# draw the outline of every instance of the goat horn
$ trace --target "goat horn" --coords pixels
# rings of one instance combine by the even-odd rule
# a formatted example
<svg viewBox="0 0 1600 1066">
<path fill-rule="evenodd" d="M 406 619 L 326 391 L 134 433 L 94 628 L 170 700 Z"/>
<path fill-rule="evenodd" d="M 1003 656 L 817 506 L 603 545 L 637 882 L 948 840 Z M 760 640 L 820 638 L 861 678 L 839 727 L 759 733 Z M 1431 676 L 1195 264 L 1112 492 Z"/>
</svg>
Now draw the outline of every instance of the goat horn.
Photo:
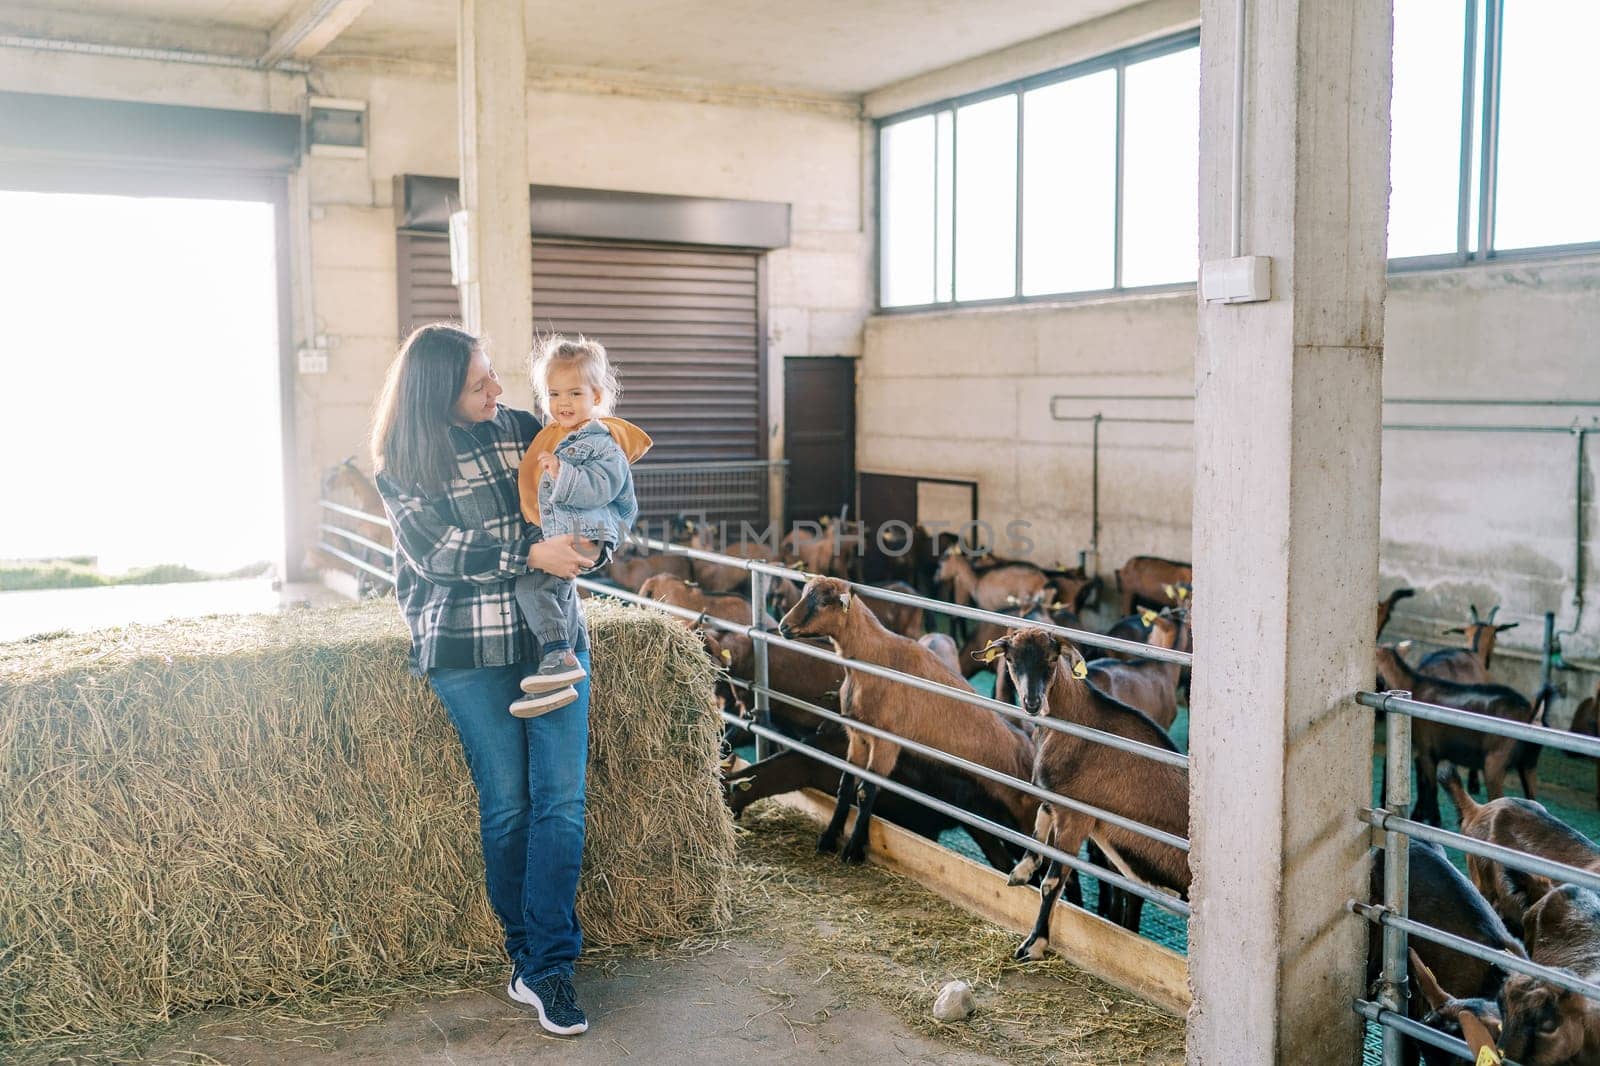
<svg viewBox="0 0 1600 1066">
<path fill-rule="evenodd" d="M 1472 624 L 1480 624 L 1479 614 L 1475 604 L 1469 604 L 1470 618 Z"/>
<path fill-rule="evenodd" d="M 1451 997 L 1442 989 L 1433 973 L 1413 949 L 1408 949 L 1413 972 L 1417 979 L 1426 1000 L 1434 1010 L 1442 1009 Z"/>
<path fill-rule="evenodd" d="M 1495 604 L 1490 610 L 1489 614 L 1486 620 L 1489 624 L 1493 624 L 1500 608 L 1500 604 Z"/>
</svg>

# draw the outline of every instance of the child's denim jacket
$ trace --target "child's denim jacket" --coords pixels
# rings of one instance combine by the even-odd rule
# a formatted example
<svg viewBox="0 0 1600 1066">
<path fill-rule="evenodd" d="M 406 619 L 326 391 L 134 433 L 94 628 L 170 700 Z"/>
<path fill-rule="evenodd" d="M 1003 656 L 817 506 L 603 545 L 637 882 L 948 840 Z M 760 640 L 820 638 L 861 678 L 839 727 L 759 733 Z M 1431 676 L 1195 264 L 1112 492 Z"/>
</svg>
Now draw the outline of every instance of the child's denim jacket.
<svg viewBox="0 0 1600 1066">
<path fill-rule="evenodd" d="M 639 512 L 630 467 L 652 444 L 647 434 L 623 419 L 610 418 L 594 419 L 564 435 L 550 448 L 547 435 L 561 430 L 553 424 L 538 434 L 518 474 L 525 515 L 540 526 L 546 537 L 570 534 L 599 543 L 618 545 L 632 528 Z M 551 451 L 559 461 L 559 472 L 554 479 L 540 471 L 533 458 L 541 451 Z M 529 513 L 528 501 L 529 472 L 537 478 L 536 507 Z"/>
</svg>

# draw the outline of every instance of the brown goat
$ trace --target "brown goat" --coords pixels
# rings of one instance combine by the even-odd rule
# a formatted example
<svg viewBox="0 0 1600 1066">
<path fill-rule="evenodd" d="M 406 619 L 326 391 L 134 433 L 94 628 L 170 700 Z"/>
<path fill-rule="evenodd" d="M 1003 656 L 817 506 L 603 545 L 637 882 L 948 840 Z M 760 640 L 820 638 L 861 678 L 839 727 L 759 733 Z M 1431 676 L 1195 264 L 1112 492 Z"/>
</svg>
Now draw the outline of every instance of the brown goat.
<svg viewBox="0 0 1600 1066">
<path fill-rule="evenodd" d="M 849 671 L 840 700 L 846 716 L 1025 781 L 1032 765 L 1033 746 L 1028 737 L 994 712 L 957 699 L 944 697 L 857 671 Z M 841 655 L 965 690 L 963 679 L 948 669 L 933 652 L 914 641 L 889 632 L 843 580 L 821 577 L 808 581 L 800 602 L 783 619 L 779 630 L 785 638 L 819 637 L 831 640 Z M 1032 824 L 1039 801 L 1014 788 L 982 779 L 974 792 L 979 815 L 1020 828 Z M 902 749 L 898 743 L 849 728 L 848 762 L 885 778 L 894 774 Z M 848 863 L 864 860 L 868 828 L 879 787 L 862 781 L 857 821 L 840 857 Z M 841 774 L 834 815 L 818 842 L 818 851 L 830 852 L 837 846 L 857 783 L 855 775 Z"/>
<path fill-rule="evenodd" d="M 956 549 L 942 556 L 936 577 L 938 581 L 951 583 L 951 601 L 962 606 L 975 605 L 983 610 L 1000 611 L 1007 607 L 1041 598 L 1047 588 L 1055 592 L 1043 571 L 1029 563 L 1005 563 L 980 572 L 971 560 Z"/>
<path fill-rule="evenodd" d="M 607 576 L 615 583 L 631 591 L 638 592 L 648 579 L 658 574 L 667 574 L 685 581 L 692 580 L 692 569 L 689 559 L 685 556 L 663 552 L 641 552 L 632 548 L 624 548 L 619 550 L 607 568 Z"/>
<path fill-rule="evenodd" d="M 1450 763 L 1440 763 L 1439 771 L 1444 787 L 1459 812 L 1460 832 L 1473 838 L 1600 874 L 1600 846 L 1556 817 L 1537 801 L 1505 796 L 1481 805 L 1462 787 Z M 1491 860 L 1469 854 L 1466 864 L 1473 883 L 1491 904 L 1513 934 L 1522 936 L 1525 911 L 1549 888 L 1548 880 L 1507 868 Z"/>
<path fill-rule="evenodd" d="M 1600 736 L 1600 683 L 1597 683 L 1595 693 L 1581 701 L 1575 712 L 1570 728 L 1571 732 L 1592 737 Z M 1596 805 L 1600 808 L 1600 760 L 1595 760 L 1596 768 Z"/>
<path fill-rule="evenodd" d="M 783 647 L 768 646 L 768 687 L 837 713 L 840 706 L 839 694 L 844 682 L 844 669 L 836 664 Z M 751 683 L 755 676 L 754 640 L 744 634 L 725 631 L 713 632 L 707 630 L 702 638 L 713 661 L 731 677 Z M 774 697 L 769 702 L 775 727 L 792 736 L 817 728 L 820 720 L 813 714 Z M 737 702 L 739 714 L 746 711 L 750 701 L 724 679 L 720 684 L 728 687 L 722 695 L 726 707 L 731 699 Z"/>
<path fill-rule="evenodd" d="M 1403 587 L 1395 590 L 1384 600 L 1379 602 L 1377 606 L 1377 623 L 1375 639 L 1380 638 L 1392 614 L 1394 607 L 1399 600 L 1415 596 L 1415 590 Z"/>
<path fill-rule="evenodd" d="M 915 640 L 925 633 L 924 612 L 923 607 L 908 605 L 879 598 L 863 590 L 861 597 L 871 604 L 874 613 L 887 629 L 896 634 Z M 906 582 L 894 581 L 878 587 L 908 595 L 917 595 L 916 590 Z"/>
<path fill-rule="evenodd" d="M 1127 660 L 1115 658 L 1097 658 L 1088 663 L 1088 682 L 1110 697 L 1144 712 L 1163 729 L 1170 729 L 1177 715 L 1177 690 L 1182 668 L 1181 664 L 1149 660 Z M 1189 627 L 1183 614 L 1149 612 L 1151 628 L 1148 645 L 1168 650 L 1180 647 Z"/>
<path fill-rule="evenodd" d="M 1416 670 L 1429 676 L 1469 684 L 1490 683 L 1489 668 L 1498 633 L 1518 626 L 1516 622 L 1498 625 L 1493 622 L 1500 606 L 1492 608 L 1486 620 L 1480 620 L 1475 605 L 1470 605 L 1471 619 L 1469 625 L 1445 629 L 1444 634 L 1463 634 L 1467 637 L 1468 648 L 1447 648 L 1430 653 L 1419 662 Z"/>
<path fill-rule="evenodd" d="M 835 522 L 831 516 L 822 516 L 820 534 L 797 528 L 792 530 L 781 540 L 779 556 L 787 564 L 815 574 L 848 578 L 861 546 L 861 537 L 845 533 L 842 523 Z"/>
<path fill-rule="evenodd" d="M 1418 777 L 1418 796 L 1412 817 L 1429 824 L 1439 826 L 1437 764 L 1445 759 L 1459 766 L 1483 770 L 1490 799 L 1503 796 L 1505 772 L 1515 766 L 1521 777 L 1525 795 L 1536 798 L 1537 778 L 1535 766 L 1517 758 L 1519 741 L 1469 729 L 1416 719 L 1411 730 Z M 1499 685 L 1465 685 L 1421 675 L 1406 663 L 1397 648 L 1380 644 L 1377 650 L 1378 675 L 1384 687 L 1410 691 L 1416 700 L 1529 725 L 1541 717 L 1553 690 L 1547 687 L 1533 704 L 1515 690 Z"/>
<path fill-rule="evenodd" d="M 1188 836 L 1189 815 L 1188 771 L 1051 729 L 1039 729 L 1032 781 L 1041 787 L 1178 836 Z M 1077 649 L 1046 631 L 1031 627 L 1011 630 L 992 644 L 990 654 L 1002 655 L 1025 712 L 1082 725 L 1170 751 L 1177 749 L 1164 731 L 1140 711 L 1108 697 L 1085 682 L 1087 667 Z M 1170 889 L 1186 898 L 1191 880 L 1187 856 L 1179 849 L 1075 811 L 1044 802 L 1039 808 L 1034 838 L 1072 856 L 1090 839 L 1128 876 Z M 1033 931 L 1015 952 L 1018 960 L 1041 958 L 1047 944 L 1051 913 L 1066 881 L 1065 872 L 1050 860 L 1040 885 L 1041 908 Z M 1031 852 L 1012 870 L 1011 884 L 1029 882 L 1042 859 Z"/>
<path fill-rule="evenodd" d="M 1193 568 L 1191 563 L 1174 561 L 1152 556 L 1134 556 L 1115 572 L 1117 590 L 1121 595 L 1121 614 L 1130 614 L 1138 607 L 1150 607 L 1156 609 L 1181 605 L 1173 591 L 1180 586 L 1193 586 Z"/>
<path fill-rule="evenodd" d="M 1529 975 L 1513 974 L 1507 980 L 1500 996 L 1504 1021 L 1500 1052 L 1525 1066 L 1600 1066 L 1600 1002 Z M 1567 884 L 1546 893 L 1525 915 L 1528 957 L 1535 963 L 1565 970 L 1584 981 L 1600 983 L 1600 897 L 1587 888 Z"/>
<path fill-rule="evenodd" d="M 771 562 L 778 561 L 777 553 L 759 541 L 741 540 L 723 545 L 718 542 L 718 527 L 708 523 L 691 525 L 690 546 L 703 551 L 714 551 L 731 557 Z M 693 578 L 706 592 L 716 594 L 727 593 L 750 586 L 750 574 L 744 568 L 692 559 Z"/>
<path fill-rule="evenodd" d="M 1482 999 L 1459 1000 L 1449 995 L 1442 987 L 1430 968 L 1413 948 L 1409 948 L 1411 974 L 1418 985 L 1430 1010 L 1424 1023 L 1462 1037 L 1476 1060 L 1483 1061 L 1484 1048 L 1494 1051 L 1500 1034 L 1500 1020 L 1498 1004 Z M 1430 1048 L 1422 1055 L 1431 1064 L 1440 1059 L 1440 1049 Z M 1448 1062 L 1458 1062 L 1456 1055 L 1446 1053 Z M 1490 1062 L 1499 1062 L 1498 1057 L 1490 1055 Z"/>
<path fill-rule="evenodd" d="M 1414 839 L 1408 840 L 1409 874 L 1408 912 L 1413 919 L 1488 948 L 1525 958 L 1521 943 L 1513 937 L 1473 884 L 1452 864 L 1442 847 Z M 1464 1008 L 1494 1025 L 1500 1016 L 1495 1002 L 1505 982 L 1505 972 L 1493 963 L 1417 937 L 1410 942 L 1419 959 L 1458 1000 L 1452 1000 L 1449 1008 L 1426 1014 L 1423 997 L 1411 996 L 1410 1016 L 1450 1035 L 1462 1035 L 1458 1012 Z M 1370 926 L 1367 976 L 1369 985 L 1379 980 L 1382 957 L 1380 926 Z M 1383 898 L 1385 852 L 1374 851 L 1370 877 L 1371 899 Z M 1432 1066 L 1455 1066 L 1458 1059 L 1423 1045 L 1421 1057 Z M 1415 1062 L 1414 1050 L 1405 1060 Z"/>
<path fill-rule="evenodd" d="M 646 580 L 639 590 L 640 594 L 655 601 L 744 625 L 754 625 L 754 612 L 748 600 L 737 595 L 709 593 L 701 587 L 669 574 L 658 574 Z M 687 620 L 677 619 L 685 626 L 693 627 L 694 623 Z"/>
<path fill-rule="evenodd" d="M 917 638 L 917 642 L 934 653 L 945 666 L 958 675 L 962 673 L 959 650 L 953 638 L 947 634 L 935 632 L 923 635 Z"/>
<path fill-rule="evenodd" d="M 1007 631 L 1007 627 L 996 623 L 984 621 L 975 623 L 972 635 L 962 643 L 959 655 L 962 675 L 969 678 L 989 667 L 980 659 L 980 654 L 989 644 Z M 1038 600 L 1034 599 L 1023 603 L 1009 604 L 998 609 L 997 613 L 1013 616 L 1018 619 L 1018 623 L 1045 621 L 1053 619 L 1050 613 Z M 996 699 L 1003 698 L 997 694 Z"/>
</svg>

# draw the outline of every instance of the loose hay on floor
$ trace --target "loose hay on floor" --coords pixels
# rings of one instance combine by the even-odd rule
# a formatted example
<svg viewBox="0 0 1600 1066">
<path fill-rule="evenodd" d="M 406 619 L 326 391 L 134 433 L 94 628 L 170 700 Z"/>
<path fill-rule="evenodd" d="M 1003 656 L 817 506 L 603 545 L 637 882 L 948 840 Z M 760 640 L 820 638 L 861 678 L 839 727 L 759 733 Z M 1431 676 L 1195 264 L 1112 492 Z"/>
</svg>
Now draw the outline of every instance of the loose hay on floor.
<svg viewBox="0 0 1600 1066">
<path fill-rule="evenodd" d="M 627 971 L 634 959 L 715 958 L 730 940 L 761 945 L 796 976 L 786 987 L 823 981 L 848 1005 L 886 1006 L 924 1034 L 1022 1066 L 1045 1063 L 1174 1066 L 1182 1061 L 1183 1024 L 1053 957 L 1024 966 L 1009 960 L 1017 937 L 971 917 L 905 878 L 876 867 L 842 867 L 835 858 L 814 855 L 815 824 L 792 812 L 765 802 L 746 812 L 732 891 L 735 916 L 728 928 L 674 942 L 652 942 L 587 951 L 578 971 L 581 992 L 594 972 Z M 64 1066 L 57 1054 L 75 1063 L 194 1066 L 185 1053 L 143 1057 L 143 1047 L 184 1048 L 186 1033 L 216 1031 L 255 1049 L 278 1049 L 292 1060 L 296 1048 L 332 1049 L 342 1029 L 360 1029 L 390 1005 L 415 1008 L 418 997 L 457 994 L 500 995 L 504 974 L 441 971 L 425 978 L 376 986 L 361 997 L 308 997 L 248 1011 L 218 1011 L 93 1041 L 55 1042 L 48 1055 L 26 1054 L 18 1066 Z M 970 982 L 978 997 L 978 1013 L 967 1022 L 942 1026 L 927 1015 L 940 984 L 956 976 Z M 804 1029 L 821 1018 L 791 1012 L 789 993 L 773 988 L 773 1008 L 792 1027 Z M 635 1047 L 628 1061 L 648 1061 L 649 1047 Z M 602 1017 L 588 1039 L 604 1039 L 606 1022 Z"/>
<path fill-rule="evenodd" d="M 466 974 L 501 965 L 500 935 L 484 893 L 474 794 L 453 728 L 429 688 L 404 670 L 406 639 L 392 602 L 350 608 L 188 621 L 0 646 L 0 1043 L 155 1022 L 204 1005 L 337 1001 L 344 1010 L 436 971 Z M 578 907 L 591 946 L 688 936 L 726 921 L 734 834 L 716 786 L 717 721 L 709 711 L 711 668 L 693 637 L 655 614 L 610 603 L 587 604 L 595 651 L 586 848 Z"/>
<path fill-rule="evenodd" d="M 833 856 L 815 855 L 816 824 L 796 813 L 765 801 L 746 811 L 741 835 L 737 926 L 740 932 L 789 945 L 794 964 L 838 978 L 845 986 L 883 1003 L 917 1030 L 1017 1064 L 1177 1064 L 1183 1061 L 1183 1022 L 1053 956 L 1022 965 L 1011 959 L 1019 936 L 974 917 L 907 878 L 878 867 L 846 867 Z M 940 986 L 952 978 L 968 981 L 977 996 L 978 1012 L 966 1022 L 937 1023 L 929 1013 Z"/>
</svg>

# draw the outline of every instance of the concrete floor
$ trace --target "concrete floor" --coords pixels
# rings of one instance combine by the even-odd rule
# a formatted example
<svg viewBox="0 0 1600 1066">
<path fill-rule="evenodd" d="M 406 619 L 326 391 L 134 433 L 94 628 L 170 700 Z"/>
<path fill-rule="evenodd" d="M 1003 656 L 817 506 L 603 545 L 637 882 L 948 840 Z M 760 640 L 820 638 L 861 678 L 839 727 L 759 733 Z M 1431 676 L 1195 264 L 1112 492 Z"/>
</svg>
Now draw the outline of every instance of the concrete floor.
<svg viewBox="0 0 1600 1066">
<path fill-rule="evenodd" d="M 612 962 L 580 969 L 576 985 L 591 1021 L 590 1032 L 573 1040 L 545 1037 L 532 1015 L 505 998 L 503 986 L 467 989 L 445 996 L 420 996 L 390 1008 L 378 1022 L 350 1031 L 307 1030 L 263 1034 L 259 1020 L 246 1012 L 213 1012 L 148 1048 L 139 1061 L 153 1065 L 223 1062 L 236 1066 L 330 1066 L 349 1063 L 478 1066 L 547 1061 L 580 1066 L 637 1062 L 641 1066 L 758 1062 L 765 1066 L 807 1066 L 840 1061 L 938 1066 L 1002 1066 L 1004 1060 L 956 1049 L 912 1032 L 900 1019 L 875 1006 L 846 1005 L 834 979 L 813 979 L 788 964 L 783 949 L 736 940 L 709 954 L 685 960 Z"/>
</svg>

